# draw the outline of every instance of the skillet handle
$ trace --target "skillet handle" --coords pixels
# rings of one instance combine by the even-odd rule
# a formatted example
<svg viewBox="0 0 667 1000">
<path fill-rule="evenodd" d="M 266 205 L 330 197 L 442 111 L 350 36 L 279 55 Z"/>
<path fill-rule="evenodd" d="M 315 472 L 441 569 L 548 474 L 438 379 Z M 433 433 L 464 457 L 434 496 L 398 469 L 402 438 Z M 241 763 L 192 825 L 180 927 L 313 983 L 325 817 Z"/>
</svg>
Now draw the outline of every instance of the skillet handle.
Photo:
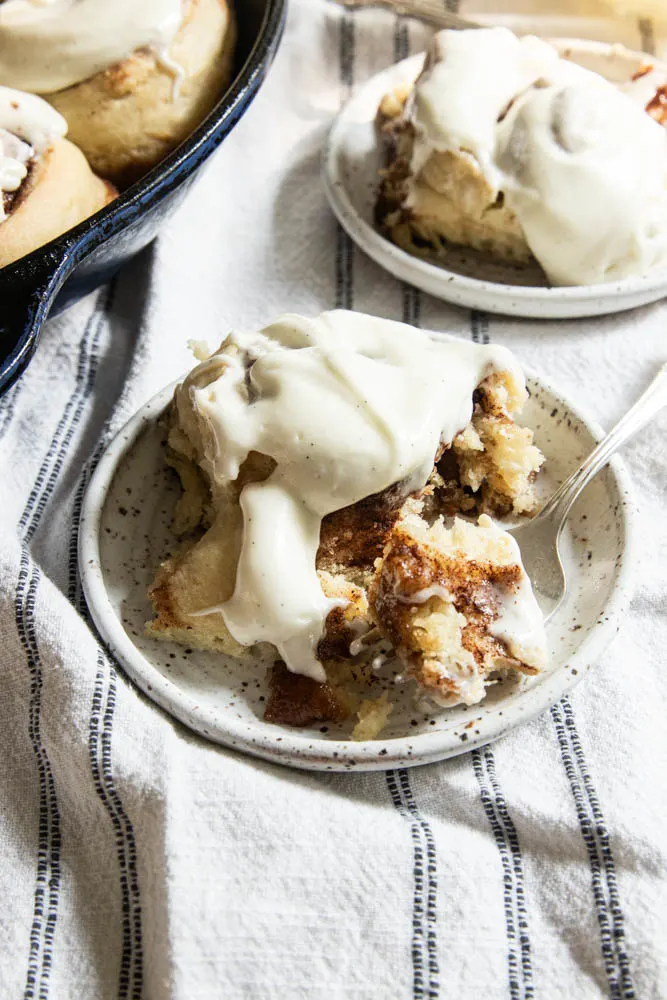
<svg viewBox="0 0 667 1000">
<path fill-rule="evenodd" d="M 76 254 L 51 254 L 38 252 L 0 270 L 0 395 L 4 394 L 22 372 L 35 351 L 43 324 L 54 300 L 65 279 L 76 263 Z"/>
</svg>

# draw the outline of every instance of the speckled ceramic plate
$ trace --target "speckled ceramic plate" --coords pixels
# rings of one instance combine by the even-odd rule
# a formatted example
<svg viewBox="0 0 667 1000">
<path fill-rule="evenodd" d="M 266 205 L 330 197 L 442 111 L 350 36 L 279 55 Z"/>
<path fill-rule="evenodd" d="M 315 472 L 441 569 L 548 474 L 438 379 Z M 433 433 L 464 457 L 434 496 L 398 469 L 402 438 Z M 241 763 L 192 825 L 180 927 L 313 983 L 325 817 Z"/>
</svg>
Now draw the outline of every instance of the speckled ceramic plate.
<svg viewBox="0 0 667 1000">
<path fill-rule="evenodd" d="M 667 271 L 662 270 L 608 284 L 571 287 L 550 287 L 538 266 L 519 268 L 503 264 L 463 248 L 451 248 L 448 257 L 440 263 L 432 263 L 412 256 L 386 239 L 375 227 L 373 219 L 379 172 L 384 162 L 373 123 L 381 98 L 396 86 L 415 81 L 425 57 L 421 54 L 409 58 L 378 74 L 361 87 L 343 109 L 331 129 L 325 150 L 323 172 L 325 188 L 332 207 L 341 224 L 352 238 L 370 257 L 397 277 L 435 296 L 462 306 L 522 317 L 555 318 L 595 316 L 625 310 L 657 300 L 667 295 Z M 554 44 L 568 57 L 616 82 L 628 80 L 647 59 L 667 78 L 667 68 L 644 54 L 631 52 L 621 46 L 580 40 L 554 40 Z"/>
<path fill-rule="evenodd" d="M 350 741 L 351 724 L 331 724 L 297 730 L 265 723 L 262 718 L 267 691 L 267 665 L 242 663 L 218 654 L 205 653 L 148 638 L 143 625 L 152 614 L 145 594 L 158 565 L 176 546 L 169 525 L 180 489 L 174 473 L 164 467 L 163 430 L 158 421 L 173 392 L 170 386 L 146 404 L 115 438 L 100 461 L 84 500 L 79 541 L 79 561 L 84 590 L 92 616 L 107 646 L 135 682 L 151 699 L 186 725 L 211 740 L 277 762 L 308 769 L 365 770 L 424 763 L 452 756 L 501 737 L 504 732 L 540 713 L 575 685 L 601 654 L 618 629 L 620 616 L 630 598 L 629 537 L 631 510 L 626 473 L 617 459 L 588 487 L 571 516 L 566 548 L 569 595 L 547 627 L 550 655 L 550 669 L 539 677 L 496 684 L 481 705 L 448 709 L 425 708 L 412 683 L 397 687 L 390 675 L 378 680 L 377 695 L 383 686 L 392 687 L 395 707 L 381 739 L 362 743 Z M 523 413 L 548 461 L 549 476 L 542 485 L 545 495 L 587 455 L 601 432 L 556 391 L 537 378 L 529 378 L 531 398 Z"/>
</svg>

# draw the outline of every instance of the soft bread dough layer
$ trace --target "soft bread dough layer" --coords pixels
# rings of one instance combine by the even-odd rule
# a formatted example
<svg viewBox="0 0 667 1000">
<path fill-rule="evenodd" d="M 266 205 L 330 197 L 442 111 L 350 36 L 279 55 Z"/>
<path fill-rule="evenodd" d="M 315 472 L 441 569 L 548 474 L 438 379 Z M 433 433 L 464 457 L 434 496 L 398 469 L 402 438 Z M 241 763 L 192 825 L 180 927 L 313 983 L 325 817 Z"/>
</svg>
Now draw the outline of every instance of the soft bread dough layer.
<svg viewBox="0 0 667 1000">
<path fill-rule="evenodd" d="M 526 265 L 535 261 L 517 219 L 502 199 L 498 199 L 473 156 L 464 151 L 433 151 L 417 179 L 412 178 L 410 166 L 415 140 L 414 127 L 402 117 L 408 91 L 387 94 L 380 105 L 377 121 L 383 139 L 388 147 L 390 162 L 383 174 L 376 210 L 377 222 L 394 243 L 414 256 L 447 259 L 450 244 L 470 247 L 477 251 L 489 254 L 512 265 Z M 411 194 L 410 204 L 407 208 L 408 190 Z"/>
<path fill-rule="evenodd" d="M 35 163 L 19 191 L 7 217 L 0 225 L 0 269 L 50 241 L 89 217 L 115 198 L 117 193 L 112 184 L 94 175 L 80 150 L 66 139 L 58 139 Z"/>
<path fill-rule="evenodd" d="M 184 140 L 202 120 L 219 99 L 231 75 L 236 34 L 234 20 L 227 0 L 191 0 L 185 19 L 170 48 L 170 58 L 184 70 L 184 76 L 174 96 L 174 75 L 148 50 L 139 50 L 122 62 L 75 86 L 44 96 L 67 120 L 69 137 L 85 154 L 94 171 L 122 186 L 127 186 L 156 164 Z"/>
</svg>

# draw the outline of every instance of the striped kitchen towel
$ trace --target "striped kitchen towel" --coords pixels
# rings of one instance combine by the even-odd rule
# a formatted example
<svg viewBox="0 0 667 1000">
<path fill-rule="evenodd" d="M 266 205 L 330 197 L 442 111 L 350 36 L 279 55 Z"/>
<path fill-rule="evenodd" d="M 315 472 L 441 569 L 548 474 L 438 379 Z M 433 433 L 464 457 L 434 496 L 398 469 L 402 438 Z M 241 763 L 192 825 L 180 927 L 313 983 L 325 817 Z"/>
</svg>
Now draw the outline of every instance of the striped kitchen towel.
<svg viewBox="0 0 667 1000">
<path fill-rule="evenodd" d="M 105 439 L 146 399 L 188 366 L 188 338 L 218 341 L 229 328 L 260 326 L 282 311 L 318 312 L 333 305 L 350 307 L 479 340 L 505 343 L 608 425 L 623 413 L 666 353 L 667 305 L 600 320 L 540 323 L 499 318 L 452 308 L 393 280 L 353 247 L 331 218 L 319 179 L 321 144 L 332 117 L 357 82 L 425 44 L 427 29 L 378 11 L 351 15 L 322 0 L 292 0 L 285 40 L 265 87 L 158 242 L 123 270 L 113 283 L 48 324 L 34 364 L 0 404 L 0 654 L 2 669 L 0 720 L 0 997 L 35 1000 L 196 1000 L 354 1000 L 552 998 L 638 1000 L 667 997 L 665 776 L 667 769 L 666 585 L 667 525 L 665 422 L 646 431 L 626 454 L 641 511 L 637 594 L 616 642 L 571 696 L 495 745 L 434 766 L 370 774 L 307 774 L 253 760 L 204 742 L 144 699 L 105 652 L 85 616 L 76 566 L 76 536 L 83 490 Z M 632 44 L 659 45 L 660 32 L 648 17 L 622 22 Z"/>
</svg>

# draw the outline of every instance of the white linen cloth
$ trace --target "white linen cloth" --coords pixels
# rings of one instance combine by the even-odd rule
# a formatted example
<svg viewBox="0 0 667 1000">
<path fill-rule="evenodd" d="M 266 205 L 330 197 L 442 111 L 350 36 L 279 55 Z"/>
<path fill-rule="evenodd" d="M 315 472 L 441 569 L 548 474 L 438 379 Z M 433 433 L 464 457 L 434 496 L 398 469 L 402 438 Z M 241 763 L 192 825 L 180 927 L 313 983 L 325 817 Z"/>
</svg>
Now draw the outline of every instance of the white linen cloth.
<svg viewBox="0 0 667 1000">
<path fill-rule="evenodd" d="M 18 386 L 0 404 L 0 661 L 3 667 L 0 706 L 0 997 L 60 1000 L 243 998 L 262 1000 L 400 1000 L 404 998 L 658 998 L 667 996 L 665 777 L 667 766 L 666 588 L 667 540 L 667 415 L 643 433 L 625 454 L 641 509 L 636 596 L 615 644 L 569 698 L 491 747 L 435 765 L 385 774 L 310 774 L 274 766 L 216 747 L 191 733 L 144 698 L 105 654 L 81 612 L 75 538 L 85 471 L 102 437 L 190 364 L 189 337 L 217 343 L 231 327 L 258 327 L 285 310 L 316 313 L 337 304 L 509 346 L 609 427 L 638 395 L 667 353 L 667 304 L 595 321 L 531 322 L 469 313 L 403 287 L 352 247 L 331 218 L 319 179 L 320 153 L 327 126 L 351 86 L 425 42 L 425 28 L 375 11 L 352 16 L 321 0 L 293 0 L 282 47 L 263 90 L 156 244 L 125 268 L 112 284 L 48 324 L 34 361 Z M 623 27 L 646 41 L 659 37 L 648 20 Z"/>
</svg>

